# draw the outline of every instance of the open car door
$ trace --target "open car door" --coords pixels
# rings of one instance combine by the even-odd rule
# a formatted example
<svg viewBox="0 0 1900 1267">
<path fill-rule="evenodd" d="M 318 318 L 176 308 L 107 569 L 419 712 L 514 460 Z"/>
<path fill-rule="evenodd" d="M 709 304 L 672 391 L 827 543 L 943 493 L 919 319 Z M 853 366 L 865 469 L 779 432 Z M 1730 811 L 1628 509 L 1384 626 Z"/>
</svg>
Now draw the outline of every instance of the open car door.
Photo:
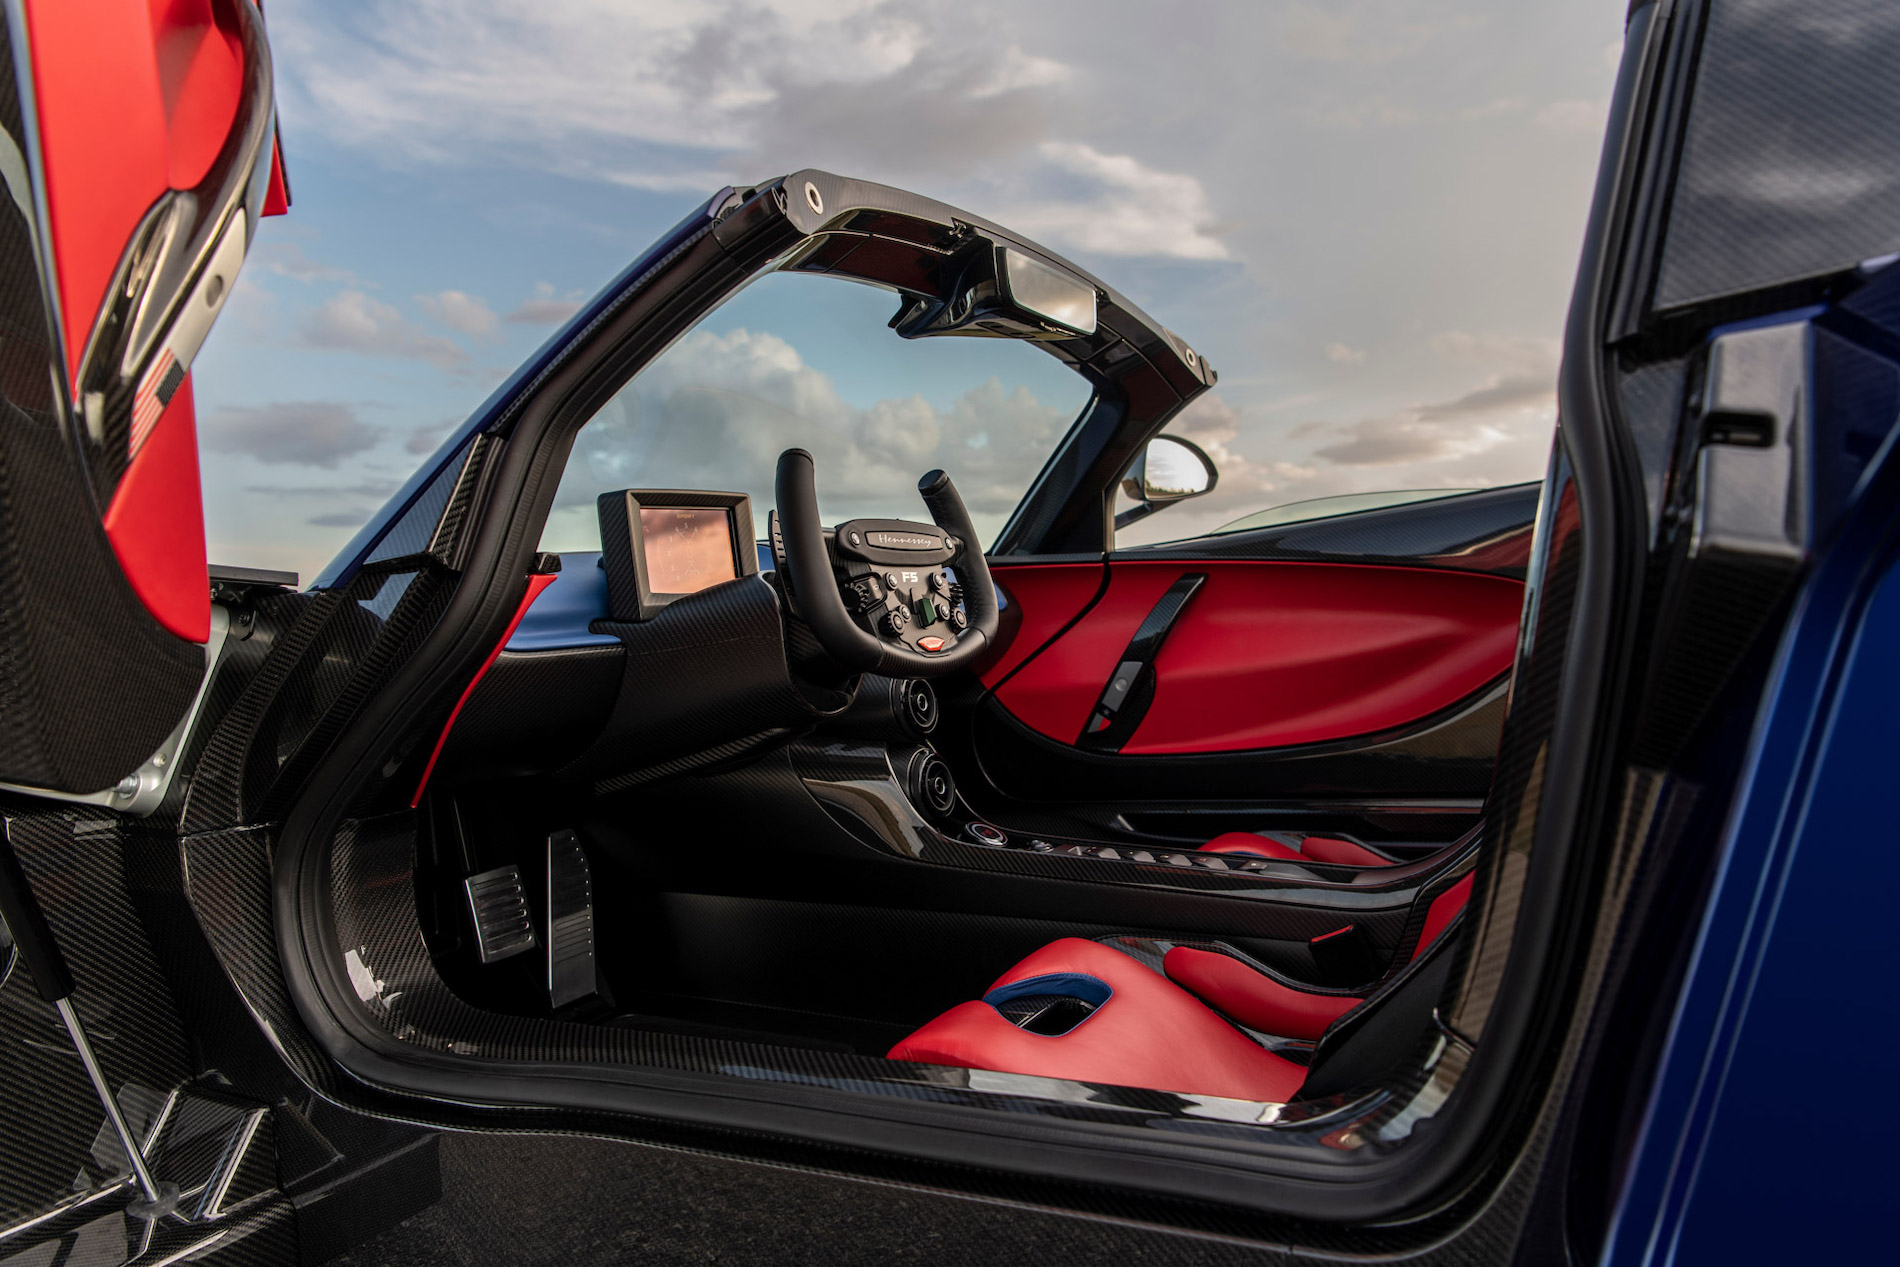
<svg viewBox="0 0 1900 1267">
<path fill-rule="evenodd" d="M 248 0 L 74 5 L 35 0 L 9 9 L 11 55 L 0 68 L 0 172 L 8 195 L 0 210 L 0 549 L 0 691 L 8 723 L 0 740 L 0 784 L 124 806 L 159 789 L 167 742 L 199 694 L 213 637 L 190 373 L 192 360 L 229 295 L 259 217 L 287 205 L 276 159 L 270 64 L 258 11 Z"/>
</svg>

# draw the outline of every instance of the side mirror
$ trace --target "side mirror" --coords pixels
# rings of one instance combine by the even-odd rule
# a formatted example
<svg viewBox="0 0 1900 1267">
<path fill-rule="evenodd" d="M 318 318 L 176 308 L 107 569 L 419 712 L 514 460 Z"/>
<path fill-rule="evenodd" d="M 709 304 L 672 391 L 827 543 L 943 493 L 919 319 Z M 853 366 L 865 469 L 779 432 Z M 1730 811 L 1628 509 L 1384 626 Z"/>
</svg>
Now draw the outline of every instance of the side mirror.
<svg viewBox="0 0 1900 1267">
<path fill-rule="evenodd" d="M 1149 516 L 1169 505 L 1211 492 L 1218 485 L 1218 471 L 1212 459 L 1197 445 L 1179 436 L 1159 435 L 1149 441 L 1122 480 L 1122 492 L 1137 505 L 1115 516 L 1115 528 L 1120 529 Z"/>
</svg>

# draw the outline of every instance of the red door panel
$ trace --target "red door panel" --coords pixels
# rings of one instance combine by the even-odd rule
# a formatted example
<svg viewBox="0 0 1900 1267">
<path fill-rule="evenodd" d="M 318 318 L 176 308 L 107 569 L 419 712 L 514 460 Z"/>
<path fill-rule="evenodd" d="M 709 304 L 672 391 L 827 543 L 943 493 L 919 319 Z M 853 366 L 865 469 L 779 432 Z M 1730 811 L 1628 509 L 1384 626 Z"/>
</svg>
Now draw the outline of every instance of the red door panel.
<svg viewBox="0 0 1900 1267">
<path fill-rule="evenodd" d="M 1108 590 L 1083 619 L 996 689 L 996 699 L 1015 717 L 1044 735 L 1073 743 L 1137 627 L 1176 578 L 1200 567 L 1170 563 L 1153 568 L 1113 566 Z"/>
<path fill-rule="evenodd" d="M 1303 562 L 1155 562 L 1114 562 L 1108 592 L 1080 623 L 1003 685 L 996 698 L 1020 721 L 1050 738 L 1073 744 L 1136 629 L 1170 585 L 1191 572 L 1208 578 L 1183 611 L 1155 659 L 1155 698 L 1122 753 L 1145 754 L 1239 751 L 1348 738 L 1400 726 L 1449 707 L 1509 671 L 1523 596 L 1523 583 L 1508 578 L 1436 569 Z"/>
<path fill-rule="evenodd" d="M 1098 563 L 991 565 L 993 578 L 1008 600 L 999 637 L 1001 653 L 980 671 L 984 686 L 994 688 L 1086 607 L 1100 589 L 1106 565 Z"/>
</svg>

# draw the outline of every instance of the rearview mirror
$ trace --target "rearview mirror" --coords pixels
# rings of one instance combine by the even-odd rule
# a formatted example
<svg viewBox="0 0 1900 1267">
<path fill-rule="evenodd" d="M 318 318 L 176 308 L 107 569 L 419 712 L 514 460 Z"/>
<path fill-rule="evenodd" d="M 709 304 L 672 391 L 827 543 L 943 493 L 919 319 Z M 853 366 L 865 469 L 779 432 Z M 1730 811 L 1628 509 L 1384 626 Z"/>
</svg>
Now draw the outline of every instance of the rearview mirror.
<svg viewBox="0 0 1900 1267">
<path fill-rule="evenodd" d="M 1122 480 L 1122 491 L 1136 506 L 1115 516 L 1115 527 L 1119 529 L 1146 517 L 1171 504 L 1206 494 L 1218 485 L 1218 470 L 1210 456 L 1197 445 L 1179 436 L 1159 435 L 1149 441 Z"/>
<path fill-rule="evenodd" d="M 968 257 L 961 275 L 942 298 L 908 297 L 890 324 L 905 339 L 946 336 L 1015 338 L 1031 340 L 1062 341 L 1095 333 L 1098 322 L 1098 295 L 1093 284 L 1072 273 L 1012 247 L 986 245 Z"/>
<path fill-rule="evenodd" d="M 1001 254 L 1000 275 L 1004 294 L 1019 310 L 1044 319 L 1075 334 L 1086 335 L 1094 333 L 1097 325 L 1097 295 L 1093 286 L 1070 274 L 1057 269 L 1012 248 L 1005 248 Z"/>
</svg>

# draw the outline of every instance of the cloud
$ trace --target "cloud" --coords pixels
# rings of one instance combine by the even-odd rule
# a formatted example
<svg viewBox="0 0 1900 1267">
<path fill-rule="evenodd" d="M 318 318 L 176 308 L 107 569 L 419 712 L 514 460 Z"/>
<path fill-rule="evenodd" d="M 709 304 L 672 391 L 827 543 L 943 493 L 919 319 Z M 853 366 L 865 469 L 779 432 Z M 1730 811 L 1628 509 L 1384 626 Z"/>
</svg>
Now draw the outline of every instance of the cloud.
<svg viewBox="0 0 1900 1267">
<path fill-rule="evenodd" d="M 1448 399 L 1417 404 L 1376 417 L 1339 424 L 1308 423 L 1293 430 L 1294 437 L 1325 440 L 1312 450 L 1315 457 L 1340 466 L 1383 467 L 1467 459 L 1532 438 L 1546 443 L 1554 416 L 1554 396 L 1559 353 L 1557 340 L 1447 332 L 1427 341 L 1431 350 L 1448 359 L 1481 362 L 1495 368 L 1476 385 Z"/>
<path fill-rule="evenodd" d="M 1390 15 L 1348 12 L 1334 6 L 1296 4 L 1287 7 L 1280 16 L 1276 35 L 1278 46 L 1294 58 L 1336 64 L 1380 65 L 1404 58 L 1421 49 L 1436 32 L 1426 24 L 1393 19 Z"/>
<path fill-rule="evenodd" d="M 437 423 L 424 425 L 413 428 L 404 443 L 404 452 L 416 455 L 426 455 L 434 452 L 461 419 L 448 419 Z"/>
<path fill-rule="evenodd" d="M 268 464 L 284 464 L 336 469 L 342 460 L 372 448 L 380 438 L 378 430 L 361 422 L 350 405 L 332 401 L 278 402 L 254 407 L 224 407 L 202 419 L 198 427 L 202 445 L 213 451 L 243 454 Z"/>
<path fill-rule="evenodd" d="M 1457 116 L 1461 119 L 1469 121 L 1511 115 L 1522 112 L 1528 104 L 1522 97 L 1493 98 L 1481 106 L 1467 108 L 1459 111 Z"/>
<path fill-rule="evenodd" d="M 1028 55 L 1016 46 L 948 49 L 929 42 L 882 76 L 807 79 L 787 67 L 769 80 L 770 96 L 738 115 L 753 138 L 744 159 L 766 170 L 816 165 L 873 173 L 885 178 L 924 175 L 935 183 L 985 171 L 994 160 L 1028 152 L 1049 133 L 1057 107 L 1051 89 L 1068 80 L 1070 68 L 1051 60 Z"/>
<path fill-rule="evenodd" d="M 356 19 L 301 20 L 282 35 L 289 111 L 337 141 L 389 161 L 521 167 L 662 193 L 710 193 L 721 185 L 811 165 L 931 188 L 964 181 L 996 195 L 990 205 L 1032 234 L 1105 255 L 1227 259 L 1203 183 L 1141 159 L 1125 139 L 1108 149 L 1085 140 L 1090 115 L 1075 68 L 943 10 L 893 3 L 813 5 L 797 0 L 730 4 L 603 6 L 591 0 L 548 0 L 526 9 L 497 0 L 372 0 Z"/>
<path fill-rule="evenodd" d="M 358 290 L 344 290 L 304 316 L 298 327 L 299 338 L 306 346 L 371 355 L 421 360 L 445 369 L 454 367 L 469 359 L 461 347 L 444 337 L 427 333 L 408 322 L 395 308 Z"/>
<path fill-rule="evenodd" d="M 1000 526 L 1073 419 L 1073 408 L 1043 403 L 1024 386 L 1006 387 L 997 376 L 977 383 L 940 409 L 918 395 L 886 397 L 862 405 L 845 400 L 830 377 L 806 364 L 796 347 L 777 335 L 740 327 L 723 334 L 696 330 L 629 384 L 580 432 L 555 507 L 588 518 L 599 493 L 634 485 L 748 490 L 761 511 L 771 500 L 777 456 L 790 435 L 817 457 L 819 495 L 828 520 L 890 515 L 922 471 L 938 465 L 953 472 L 965 503 L 986 535 Z"/>
<path fill-rule="evenodd" d="M 1338 341 L 1325 345 L 1324 354 L 1328 361 L 1341 364 L 1355 364 L 1364 362 L 1366 358 L 1366 350 L 1350 347 Z"/>
<path fill-rule="evenodd" d="M 1131 156 L 1106 154 L 1082 143 L 1051 141 L 1040 146 L 1040 154 L 1055 168 L 1078 180 L 1084 195 L 1029 201 L 1006 211 L 1006 223 L 1055 243 L 1112 256 L 1160 256 L 1198 260 L 1228 259 L 1228 247 L 1215 235 L 1216 223 L 1202 182 L 1189 175 L 1150 169 Z"/>
<path fill-rule="evenodd" d="M 499 319 L 483 300 L 459 290 L 450 289 L 431 295 L 416 295 L 416 303 L 438 324 L 455 331 L 477 337 L 493 337 L 498 327 Z"/>
<path fill-rule="evenodd" d="M 1608 108 L 1608 100 L 1560 100 L 1548 104 L 1533 114 L 1531 121 L 1534 125 L 1555 131 L 1584 134 L 1593 137 L 1601 135 Z"/>
<path fill-rule="evenodd" d="M 509 323 L 533 325 L 556 325 L 566 320 L 578 310 L 583 300 L 580 294 L 574 293 L 564 297 L 557 297 L 554 286 L 545 282 L 537 282 L 534 294 L 502 318 Z"/>
<path fill-rule="evenodd" d="M 255 263 L 280 276 L 302 282 L 325 281 L 343 282 L 355 286 L 366 285 L 350 271 L 311 258 L 297 241 L 279 239 L 257 243 L 247 256 L 247 262 Z"/>
<path fill-rule="evenodd" d="M 385 500 L 399 490 L 401 482 L 397 480 L 366 480 L 354 484 L 344 485 L 251 485 L 245 487 L 245 492 L 273 497 L 364 497 Z"/>
</svg>

